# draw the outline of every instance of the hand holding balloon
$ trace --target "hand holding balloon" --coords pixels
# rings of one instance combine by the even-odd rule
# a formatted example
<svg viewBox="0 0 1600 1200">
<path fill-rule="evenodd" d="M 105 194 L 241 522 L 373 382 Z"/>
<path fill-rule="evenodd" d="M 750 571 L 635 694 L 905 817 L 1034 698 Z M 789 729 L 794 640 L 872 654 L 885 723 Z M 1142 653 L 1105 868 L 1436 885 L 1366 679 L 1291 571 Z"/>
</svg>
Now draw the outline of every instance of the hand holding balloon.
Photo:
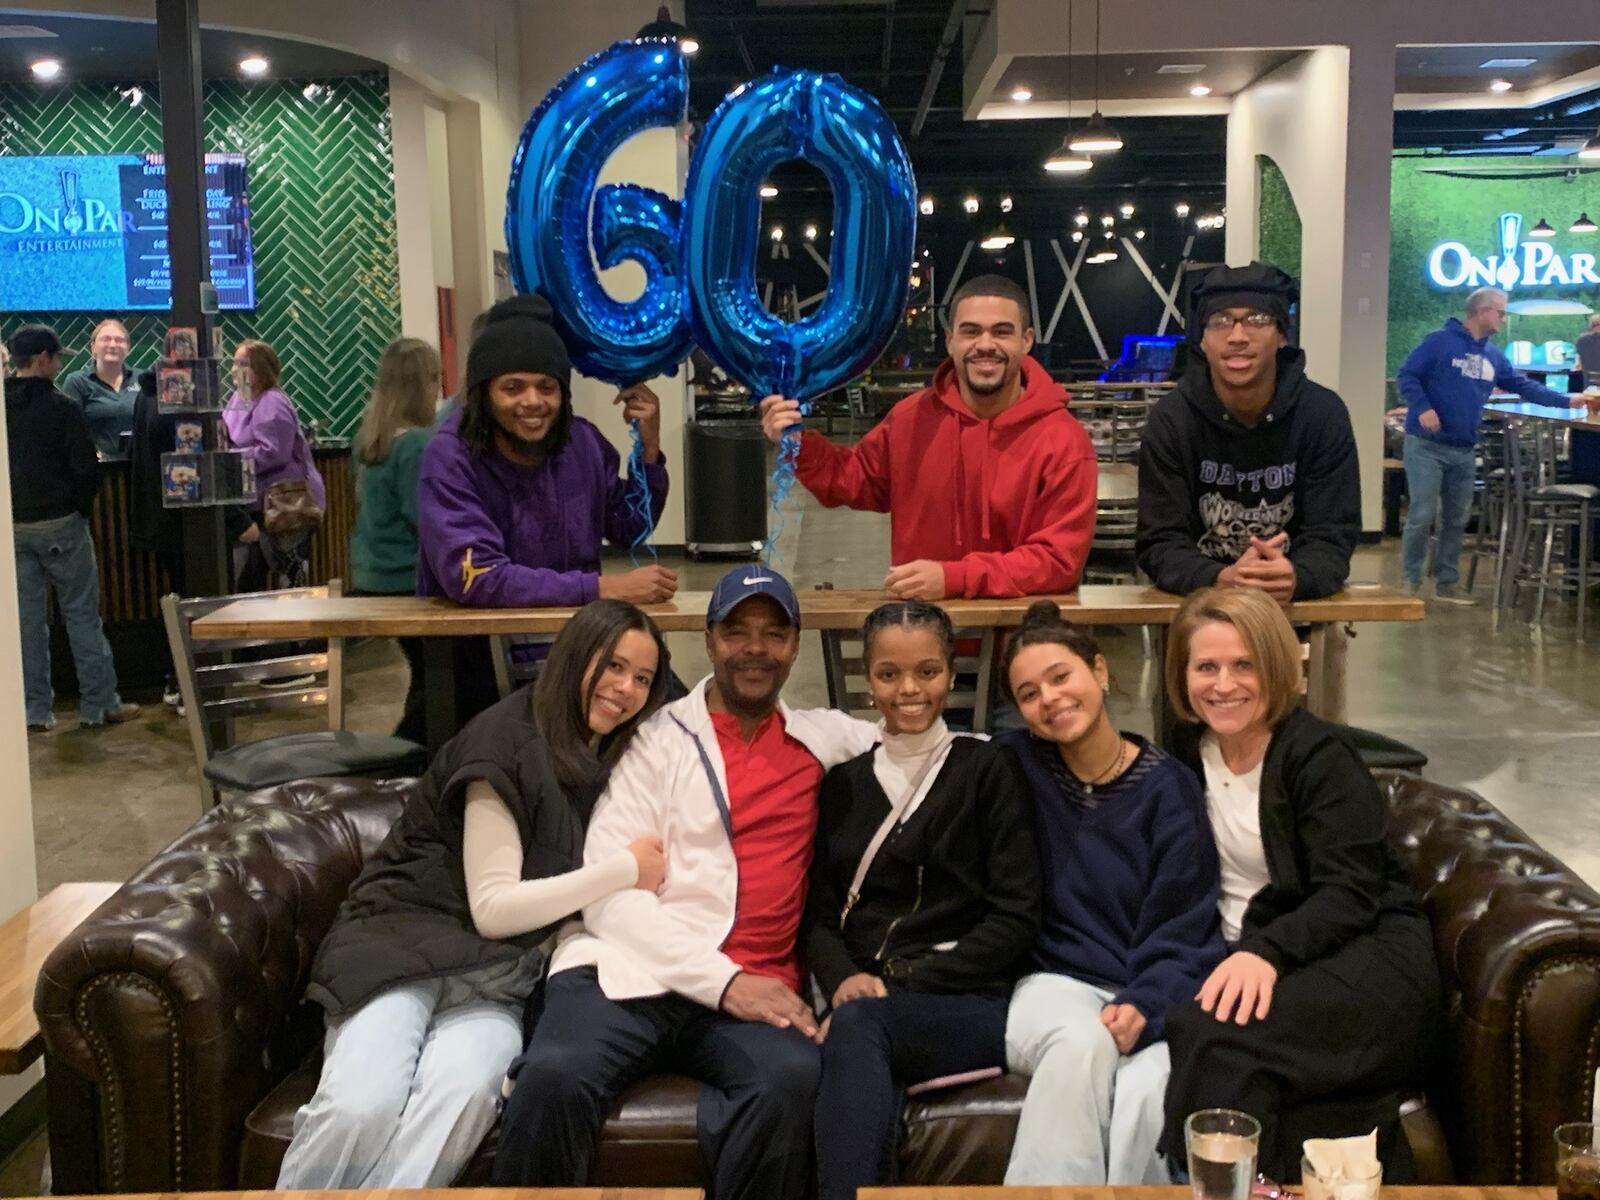
<svg viewBox="0 0 1600 1200">
<path fill-rule="evenodd" d="M 612 403 L 623 405 L 623 416 L 626 421 L 634 423 L 641 441 L 643 460 L 648 463 L 655 463 L 660 458 L 660 398 L 645 384 L 639 383 L 618 392 Z"/>
<path fill-rule="evenodd" d="M 800 402 L 775 395 L 769 395 L 760 402 L 759 409 L 764 435 L 775 445 L 782 445 L 786 432 L 792 429 L 796 438 L 803 428 L 803 416 Z"/>
</svg>

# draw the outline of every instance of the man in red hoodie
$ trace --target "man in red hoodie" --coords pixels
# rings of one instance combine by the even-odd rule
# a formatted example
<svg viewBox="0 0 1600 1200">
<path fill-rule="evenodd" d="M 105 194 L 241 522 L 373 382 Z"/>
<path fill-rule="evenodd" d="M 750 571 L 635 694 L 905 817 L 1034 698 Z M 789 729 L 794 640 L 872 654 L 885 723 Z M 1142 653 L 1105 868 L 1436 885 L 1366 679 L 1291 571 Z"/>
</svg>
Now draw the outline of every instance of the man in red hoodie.
<svg viewBox="0 0 1600 1200">
<path fill-rule="evenodd" d="M 1025 295 L 1015 282 L 988 274 L 967 282 L 954 295 L 947 344 L 949 359 L 936 370 L 931 387 L 905 398 L 854 447 L 837 446 L 811 430 L 803 433 L 795 474 L 822 504 L 891 513 L 891 567 L 883 586 L 897 598 L 935 600 L 951 597 L 1007 597 L 1068 591 L 1077 585 L 1088 554 L 1095 522 L 1097 469 L 1092 445 L 1082 426 L 1067 411 L 1067 394 L 1029 354 L 1035 340 Z M 797 401 L 769 395 L 760 404 L 764 432 L 775 443 L 802 420 Z"/>
</svg>

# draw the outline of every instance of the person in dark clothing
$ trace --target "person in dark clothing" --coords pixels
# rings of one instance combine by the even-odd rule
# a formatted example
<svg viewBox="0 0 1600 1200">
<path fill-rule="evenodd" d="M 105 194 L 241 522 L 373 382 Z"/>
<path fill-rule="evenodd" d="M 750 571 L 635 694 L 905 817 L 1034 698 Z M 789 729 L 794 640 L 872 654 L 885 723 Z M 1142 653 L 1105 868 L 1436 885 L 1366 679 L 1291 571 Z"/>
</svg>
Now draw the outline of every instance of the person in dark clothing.
<svg viewBox="0 0 1600 1200">
<path fill-rule="evenodd" d="M 823 1029 L 822 1072 L 814 1118 L 819 1200 L 852 1200 L 858 1188 L 895 1184 L 902 1088 L 910 1082 L 1004 1066 L 1005 1018 L 1010 989 L 1037 935 L 1041 885 L 1027 788 L 1012 752 L 975 738 L 952 736 L 941 715 L 954 679 L 954 632 L 945 611 L 927 602 L 899 601 L 877 607 L 864 624 L 864 658 L 873 701 L 883 717 L 881 744 L 829 771 L 824 779 L 804 933 L 809 965 L 832 1009 Z"/>
<path fill-rule="evenodd" d="M 584 831 L 596 798 L 636 729 L 664 698 L 668 655 L 660 633 L 646 615 L 626 602 L 601 600 L 584 607 L 558 635 L 539 680 L 487 709 L 441 750 L 391 831 L 354 883 L 313 964 L 308 996 L 328 1013 L 325 1058 L 317 1093 L 299 1113 L 277 1185 L 281 1189 L 445 1187 L 453 1182 L 496 1117 L 502 1077 L 522 1045 L 522 1008 L 547 964 L 544 945 L 561 921 L 592 900 L 632 887 L 654 892 L 666 869 L 659 839 L 642 836 L 603 861 L 582 865 Z"/>
<path fill-rule="evenodd" d="M 12 333 L 9 348 L 16 375 L 4 386 L 26 717 L 29 732 L 47 732 L 54 726 L 48 600 L 53 587 L 78 675 L 80 725 L 88 727 L 123 723 L 137 716 L 141 707 L 118 696 L 115 664 L 100 618 L 98 568 L 89 522 L 100 483 L 96 455 L 82 409 L 54 387 L 61 368 L 62 344 L 54 328 L 31 324 Z"/>
<path fill-rule="evenodd" d="M 1398 1109 L 1423 1077 L 1442 1017 L 1441 987 L 1430 926 L 1386 832 L 1386 810 L 1376 784 L 1340 731 L 1299 707 L 1300 649 L 1282 609 L 1254 589 L 1206 589 L 1188 598 L 1172 623 L 1164 677 L 1173 706 L 1187 723 L 1175 738 L 1173 754 L 1202 776 L 1223 878 L 1219 916 L 1231 952 L 1203 983 L 1196 999 L 1169 1010 L 1166 1028 L 1172 1063 L 1161 1149 L 1178 1161 L 1184 1156 L 1183 1122 L 1195 1110 L 1220 1107 L 1246 1111 L 1261 1123 L 1259 1170 L 1284 1184 L 1298 1182 L 1304 1138 L 1355 1136 L 1377 1128 L 1385 1182 L 1411 1182 L 1412 1165 Z"/>
<path fill-rule="evenodd" d="M 1245 268 L 1214 268 L 1191 296 L 1188 367 L 1175 390 L 1150 409 L 1139 457 L 1139 499 L 1136 550 L 1138 566 L 1161 589 L 1183 595 L 1206 586 L 1258 587 L 1281 602 L 1324 597 L 1344 588 L 1361 521 L 1359 467 L 1349 415 L 1340 396 L 1306 378 L 1304 352 L 1288 344 L 1292 308 L 1299 296 L 1294 280 L 1275 266 L 1254 262 Z"/>
<path fill-rule="evenodd" d="M 1005 1177 L 1007 1185 L 1161 1185 L 1170 1181 L 1156 1147 L 1162 1128 L 1162 1100 L 1170 1066 L 1163 1023 L 1169 1006 L 1192 998 L 1200 982 L 1224 955 L 1217 917 L 1219 871 L 1201 790 L 1192 772 L 1145 739 L 1115 729 L 1104 702 L 1109 683 L 1106 661 L 1089 633 L 1063 620 L 1054 601 L 1037 601 L 1007 647 L 1001 675 L 1028 727 L 995 739 L 1018 753 L 1030 784 L 1045 883 L 1044 919 L 1029 969 L 1011 999 L 1006 1032 L 1008 1066 L 1032 1078 Z"/>
<path fill-rule="evenodd" d="M 139 383 L 125 362 L 130 348 L 129 329 L 119 320 L 109 317 L 95 326 L 91 336 L 91 365 L 67 378 L 62 387 L 63 393 L 80 405 L 87 421 L 96 450 L 107 457 L 121 457 L 124 451 L 122 435 L 131 430 Z"/>
</svg>

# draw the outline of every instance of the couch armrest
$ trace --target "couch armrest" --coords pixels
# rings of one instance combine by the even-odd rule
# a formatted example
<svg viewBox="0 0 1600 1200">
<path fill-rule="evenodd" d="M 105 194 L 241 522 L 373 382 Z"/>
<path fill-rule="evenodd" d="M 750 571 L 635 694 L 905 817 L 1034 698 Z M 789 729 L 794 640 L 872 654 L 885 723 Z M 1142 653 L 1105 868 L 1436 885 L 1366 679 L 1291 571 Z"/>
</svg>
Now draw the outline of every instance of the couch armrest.
<svg viewBox="0 0 1600 1200">
<path fill-rule="evenodd" d="M 270 1048 L 302 997 L 311 961 L 351 882 L 402 808 L 409 781 L 302 780 L 239 798 L 212 810 L 136 874 L 49 956 L 40 974 L 34 1003 L 49 1057 L 52 1090 L 74 1101 L 51 1104 L 51 1141 L 73 1149 L 54 1158 L 55 1189 L 61 1193 L 217 1190 L 234 1188 L 244 1118 L 273 1081 L 294 1064 L 273 1062 Z"/>
<path fill-rule="evenodd" d="M 1554 1183 L 1553 1130 L 1558 1123 L 1591 1119 L 1597 1062 L 1600 1058 L 1600 895 L 1480 796 L 1402 773 L 1377 772 L 1389 804 L 1391 837 L 1407 861 L 1432 925 L 1447 1005 L 1447 1069 L 1428 1090 L 1444 1120 L 1460 1182 L 1478 1185 Z"/>
</svg>

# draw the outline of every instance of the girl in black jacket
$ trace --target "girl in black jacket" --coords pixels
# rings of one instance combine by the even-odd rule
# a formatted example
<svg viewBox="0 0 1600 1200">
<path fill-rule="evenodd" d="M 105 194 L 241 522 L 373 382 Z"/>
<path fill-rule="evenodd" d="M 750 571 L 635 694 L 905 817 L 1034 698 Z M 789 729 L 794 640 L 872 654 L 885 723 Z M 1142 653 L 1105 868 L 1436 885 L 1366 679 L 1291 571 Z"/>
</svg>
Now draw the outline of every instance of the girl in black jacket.
<svg viewBox="0 0 1600 1200">
<path fill-rule="evenodd" d="M 502 1077 L 522 1045 L 523 1005 L 544 971 L 546 943 L 560 921 L 597 899 L 630 886 L 653 890 L 661 884 L 665 865 L 659 839 L 639 838 L 613 861 L 582 864 L 584 833 L 594 801 L 639 723 L 662 703 L 669 673 L 667 652 L 655 624 L 632 604 L 599 599 L 578 612 L 555 639 L 534 688 L 519 690 L 478 715 L 442 748 L 395 823 L 352 886 L 312 965 L 307 996 L 327 1011 L 324 1061 L 317 1092 L 298 1113 L 278 1182 L 279 1189 L 436 1188 L 452 1184 L 497 1116 Z"/>
<path fill-rule="evenodd" d="M 1005 1022 L 1011 986 L 1034 944 L 1040 918 L 1041 884 L 1029 791 L 1013 753 L 972 737 L 951 737 L 941 714 L 953 681 L 954 639 L 949 617 L 934 604 L 897 601 L 874 610 L 864 626 L 864 654 L 873 700 L 884 717 L 882 742 L 875 749 L 829 771 L 822 784 L 818 833 L 805 921 L 805 946 L 809 964 L 833 1010 L 823 1028 L 823 1072 L 814 1115 L 820 1200 L 852 1200 L 859 1187 L 894 1183 L 902 1086 L 938 1077 L 1003 1067 Z"/>
<path fill-rule="evenodd" d="M 1262 1123 L 1258 1169 L 1282 1183 L 1298 1182 L 1304 1138 L 1354 1136 L 1378 1128 L 1386 1182 L 1410 1182 L 1411 1161 L 1399 1120 L 1399 1104 L 1420 1084 L 1441 1014 L 1441 990 L 1430 927 L 1386 833 L 1386 809 L 1375 783 L 1339 730 L 1298 707 L 1301 649 L 1280 606 L 1256 588 L 1205 589 L 1189 597 L 1172 623 L 1165 672 L 1171 702 L 1188 723 L 1174 739 L 1174 753 L 1202 776 L 1222 870 L 1220 916 L 1231 953 L 1203 984 L 1195 1000 L 1168 1012 L 1167 1035 L 1172 1060 L 1162 1150 L 1180 1162 L 1184 1156 L 1183 1121 L 1194 1110 L 1216 1107 L 1244 1110 Z"/>
</svg>

